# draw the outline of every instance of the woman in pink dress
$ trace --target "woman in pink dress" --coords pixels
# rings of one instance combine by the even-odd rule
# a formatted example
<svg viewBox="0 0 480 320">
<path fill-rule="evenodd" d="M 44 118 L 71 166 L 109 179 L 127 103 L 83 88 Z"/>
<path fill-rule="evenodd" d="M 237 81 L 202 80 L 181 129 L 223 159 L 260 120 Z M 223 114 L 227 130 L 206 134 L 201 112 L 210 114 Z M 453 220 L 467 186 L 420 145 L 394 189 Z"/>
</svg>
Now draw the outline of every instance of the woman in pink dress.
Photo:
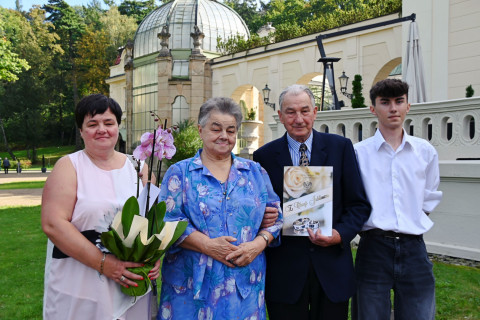
<svg viewBox="0 0 480 320">
<path fill-rule="evenodd" d="M 86 97 L 80 101 L 75 110 L 76 121 L 85 145 L 84 149 L 64 157 L 57 162 L 45 185 L 42 198 L 42 228 L 48 237 L 47 258 L 45 270 L 44 319 L 150 319 L 150 292 L 141 297 L 132 297 L 121 293 L 121 287 L 136 286 L 134 280 L 143 278 L 127 270 L 127 267 L 140 267 L 140 263 L 121 261 L 102 246 L 99 236 L 102 232 L 107 230 L 116 213 L 121 210 L 125 201 L 137 192 L 137 173 L 132 163 L 125 155 L 114 150 L 118 138 L 122 112 L 120 106 L 112 99 L 100 94 L 94 94 Z M 150 279 L 156 279 L 159 275 L 159 260 L 148 275 Z M 147 167 L 145 164 L 141 170 L 146 178 Z"/>
</svg>

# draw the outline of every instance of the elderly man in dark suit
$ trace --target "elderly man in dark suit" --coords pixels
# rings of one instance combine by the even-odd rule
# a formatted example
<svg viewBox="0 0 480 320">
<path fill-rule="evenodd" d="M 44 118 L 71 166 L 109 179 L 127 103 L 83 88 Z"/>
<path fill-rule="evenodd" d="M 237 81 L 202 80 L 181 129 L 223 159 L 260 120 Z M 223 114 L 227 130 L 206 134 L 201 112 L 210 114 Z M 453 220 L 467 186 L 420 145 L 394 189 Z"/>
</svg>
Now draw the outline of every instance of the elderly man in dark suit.
<svg viewBox="0 0 480 320">
<path fill-rule="evenodd" d="M 270 320 L 285 319 L 303 320 L 322 319 L 348 319 L 348 301 L 355 291 L 354 269 L 350 245 L 351 240 L 355 237 L 369 216 L 371 208 L 364 189 L 352 144 L 349 140 L 337 135 L 322 133 L 312 130 L 317 113 L 312 92 L 304 85 L 291 85 L 280 94 L 280 104 L 279 117 L 287 132 L 284 136 L 265 145 L 253 153 L 253 159 L 261 164 L 268 173 L 275 191 L 282 200 L 283 193 L 283 178 L 284 166 L 304 165 L 333 167 L 333 228 L 331 236 L 322 235 L 318 230 L 315 234 L 309 229 L 309 237 L 295 236 L 282 236 L 280 246 L 267 249 L 266 295 L 267 307 Z"/>
</svg>

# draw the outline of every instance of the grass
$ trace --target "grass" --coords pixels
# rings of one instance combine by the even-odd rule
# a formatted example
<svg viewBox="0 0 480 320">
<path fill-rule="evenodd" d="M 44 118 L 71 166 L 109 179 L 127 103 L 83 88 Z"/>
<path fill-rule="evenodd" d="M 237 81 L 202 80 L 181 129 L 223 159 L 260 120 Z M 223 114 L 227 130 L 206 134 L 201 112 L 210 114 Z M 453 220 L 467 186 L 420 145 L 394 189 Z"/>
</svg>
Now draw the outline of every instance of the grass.
<svg viewBox="0 0 480 320">
<path fill-rule="evenodd" d="M 42 319 L 43 281 L 46 245 L 47 239 L 40 226 L 40 206 L 33 207 L 17 207 L 0 209 L 0 249 L 0 284 L 0 319 Z"/>
<path fill-rule="evenodd" d="M 32 207 L 18 207 L 0 208 L 0 262 L 0 319 L 42 319 L 43 280 L 46 245 L 46 237 L 40 228 L 40 206 Z M 436 278 L 437 320 L 480 319 L 480 269 L 476 268 L 457 266 L 434 262 L 434 271 Z"/>
<path fill-rule="evenodd" d="M 27 157 L 27 150 L 17 150 L 13 151 L 14 155 L 21 160 L 22 164 L 22 170 L 40 170 L 42 166 L 42 156 L 45 155 L 45 167 L 50 170 L 54 165 L 58 159 L 67 154 L 71 153 L 75 151 L 75 146 L 61 146 L 59 147 L 42 147 L 37 149 L 37 157 L 38 161 L 32 164 L 30 160 Z M 0 156 L 3 160 L 6 157 L 11 160 L 11 155 L 4 151 L 0 152 Z M 10 169 L 13 173 L 16 169 L 16 161 L 14 165 L 11 161 L 12 165 Z"/>
<path fill-rule="evenodd" d="M 28 181 L 26 182 L 15 182 L 0 184 L 0 190 L 15 189 L 30 189 L 43 188 L 45 183 L 45 181 Z"/>
</svg>

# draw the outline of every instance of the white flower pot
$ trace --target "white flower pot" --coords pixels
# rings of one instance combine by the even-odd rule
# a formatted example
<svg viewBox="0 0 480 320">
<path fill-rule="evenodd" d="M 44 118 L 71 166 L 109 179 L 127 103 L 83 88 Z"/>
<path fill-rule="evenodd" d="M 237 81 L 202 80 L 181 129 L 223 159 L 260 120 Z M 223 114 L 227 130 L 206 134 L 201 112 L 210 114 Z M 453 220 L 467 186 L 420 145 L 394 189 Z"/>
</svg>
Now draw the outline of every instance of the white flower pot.
<svg viewBox="0 0 480 320">
<path fill-rule="evenodd" d="M 242 122 L 242 133 L 241 138 L 245 140 L 247 144 L 246 147 L 241 150 L 242 155 L 243 154 L 245 153 L 252 154 L 254 150 L 258 147 L 258 143 L 255 143 L 258 141 L 259 135 L 259 128 L 262 123 L 263 125 L 263 121 L 249 120 L 245 120 L 243 121 Z"/>
</svg>

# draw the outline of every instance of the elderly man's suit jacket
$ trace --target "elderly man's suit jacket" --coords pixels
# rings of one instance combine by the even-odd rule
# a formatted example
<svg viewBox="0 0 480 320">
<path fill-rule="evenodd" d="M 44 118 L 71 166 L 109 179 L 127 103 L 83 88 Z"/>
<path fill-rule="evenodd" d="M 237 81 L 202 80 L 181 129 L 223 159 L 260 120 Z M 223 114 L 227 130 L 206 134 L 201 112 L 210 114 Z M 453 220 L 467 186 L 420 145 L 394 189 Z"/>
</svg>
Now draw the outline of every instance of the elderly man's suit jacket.
<svg viewBox="0 0 480 320">
<path fill-rule="evenodd" d="M 354 269 L 350 246 L 350 242 L 354 238 L 370 215 L 371 207 L 364 189 L 352 143 L 347 139 L 337 135 L 322 133 L 313 130 L 313 140 L 310 166 L 333 166 L 333 228 L 337 230 L 343 239 L 341 244 L 328 247 L 322 247 L 312 244 L 307 237 L 282 236 L 280 246 L 267 249 L 266 299 L 272 301 L 280 303 L 295 303 L 299 298 L 303 288 L 306 284 L 309 264 L 312 264 L 322 287 L 331 301 L 338 302 L 345 301 L 354 294 L 355 286 Z M 286 135 L 265 145 L 253 153 L 253 160 L 259 162 L 268 173 L 275 191 L 279 197 L 283 199 L 283 176 L 284 166 L 293 166 L 288 146 Z"/>
</svg>

